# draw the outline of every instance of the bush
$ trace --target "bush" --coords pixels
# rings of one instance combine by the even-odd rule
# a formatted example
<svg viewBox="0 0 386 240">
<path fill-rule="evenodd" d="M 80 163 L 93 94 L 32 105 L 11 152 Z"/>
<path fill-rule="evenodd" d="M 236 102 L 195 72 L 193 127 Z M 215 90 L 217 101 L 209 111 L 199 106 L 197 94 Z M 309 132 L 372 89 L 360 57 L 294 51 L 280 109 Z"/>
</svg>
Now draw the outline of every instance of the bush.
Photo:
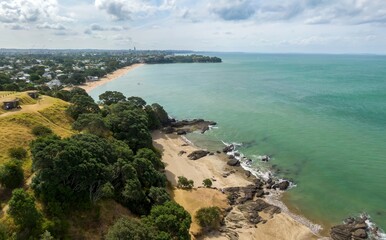
<svg viewBox="0 0 386 240">
<path fill-rule="evenodd" d="M 24 174 L 19 162 L 13 160 L 9 162 L 0 167 L 0 184 L 9 189 L 13 189 L 19 187 L 23 184 L 24 176 Z"/>
<path fill-rule="evenodd" d="M 7 234 L 7 230 L 5 226 L 0 223 L 0 240 L 4 240 L 8 239 Z"/>
<path fill-rule="evenodd" d="M 203 184 L 206 188 L 210 188 L 212 185 L 212 181 L 209 179 L 205 179 L 203 180 Z"/>
<path fill-rule="evenodd" d="M 144 224 L 140 221 L 136 219 L 121 218 L 111 227 L 110 228 L 106 236 L 106 240 L 148 240 L 155 239 L 156 235 L 156 231 L 155 228 Z"/>
<path fill-rule="evenodd" d="M 48 127 L 41 125 L 37 125 L 39 126 L 35 126 L 32 130 L 32 134 L 36 136 L 37 137 L 45 136 L 53 134 L 53 131 L 49 128 Z"/>
<path fill-rule="evenodd" d="M 209 207 L 205 208 L 202 208 L 198 210 L 195 216 L 196 219 L 198 223 L 204 230 L 208 230 L 217 229 L 220 225 L 222 216 L 221 215 L 221 210 L 217 207 Z"/>
<path fill-rule="evenodd" d="M 178 176 L 178 183 L 177 187 L 185 189 L 192 189 L 194 185 L 194 181 L 192 180 L 188 180 L 186 177 L 182 176 Z"/>
<path fill-rule="evenodd" d="M 19 147 L 13 147 L 15 148 L 10 148 L 8 151 L 8 155 L 12 158 L 20 160 L 22 160 L 26 158 L 27 158 L 27 150 L 23 149 L 25 148 Z"/>
</svg>

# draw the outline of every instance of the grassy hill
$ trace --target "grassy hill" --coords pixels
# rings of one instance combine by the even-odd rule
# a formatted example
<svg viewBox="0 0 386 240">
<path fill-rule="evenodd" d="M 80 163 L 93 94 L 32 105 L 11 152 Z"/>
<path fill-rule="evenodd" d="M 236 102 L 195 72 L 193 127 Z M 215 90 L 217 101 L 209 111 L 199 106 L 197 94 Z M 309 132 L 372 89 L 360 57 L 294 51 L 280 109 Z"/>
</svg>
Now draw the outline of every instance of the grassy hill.
<svg viewBox="0 0 386 240">
<path fill-rule="evenodd" d="M 42 96 L 37 100 L 31 98 L 25 93 L 15 93 L 13 94 L 7 94 L 6 97 L 0 98 L 0 104 L 5 99 L 19 98 L 20 100 L 21 109 L 6 111 L 1 108 L 0 113 L 0 164 L 8 160 L 7 152 L 9 148 L 17 146 L 28 148 L 29 142 L 35 138 L 31 133 L 32 128 L 38 125 L 43 125 L 52 129 L 54 133 L 60 136 L 65 137 L 72 135 L 74 133 L 71 127 L 73 120 L 65 114 L 65 110 L 69 104 L 61 100 L 47 96 Z M 0 96 L 4 96 L 6 92 L 0 92 Z"/>
</svg>

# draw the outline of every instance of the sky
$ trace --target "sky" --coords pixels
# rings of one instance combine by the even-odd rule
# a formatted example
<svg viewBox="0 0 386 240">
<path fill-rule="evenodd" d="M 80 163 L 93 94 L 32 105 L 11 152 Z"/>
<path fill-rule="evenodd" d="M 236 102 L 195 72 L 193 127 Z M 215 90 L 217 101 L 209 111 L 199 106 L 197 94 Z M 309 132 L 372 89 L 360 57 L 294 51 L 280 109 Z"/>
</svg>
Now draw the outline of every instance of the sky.
<svg viewBox="0 0 386 240">
<path fill-rule="evenodd" d="M 160 49 L 237 52 L 286 53 L 357 53 L 386 54 L 386 0 L 184 0 L 0 0 L 0 48 L 5 48 L 116 49 Z"/>
</svg>

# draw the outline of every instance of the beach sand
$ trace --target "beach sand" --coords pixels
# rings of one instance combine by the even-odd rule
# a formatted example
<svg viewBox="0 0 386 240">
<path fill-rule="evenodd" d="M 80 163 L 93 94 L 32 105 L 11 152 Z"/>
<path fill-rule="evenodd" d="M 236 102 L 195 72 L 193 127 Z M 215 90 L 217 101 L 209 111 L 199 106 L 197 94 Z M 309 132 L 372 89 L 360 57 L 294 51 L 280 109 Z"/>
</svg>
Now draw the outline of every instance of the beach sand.
<svg viewBox="0 0 386 240">
<path fill-rule="evenodd" d="M 77 87 L 83 88 L 88 93 L 92 90 L 98 87 L 116 79 L 126 74 L 130 71 L 136 68 L 145 65 L 143 64 L 133 64 L 133 65 L 122 68 L 115 71 L 109 74 L 97 81 L 91 82 L 89 82 L 84 85 L 80 85 Z"/>
<path fill-rule="evenodd" d="M 225 240 L 230 238 L 219 232 L 197 236 L 201 228 L 194 222 L 194 215 L 197 210 L 203 207 L 213 206 L 217 206 L 225 210 L 229 205 L 225 194 L 221 193 L 220 189 L 227 187 L 242 187 L 251 184 L 253 179 L 248 179 L 245 175 L 245 171 L 241 169 L 237 169 L 235 173 L 231 174 L 226 178 L 222 178 L 223 172 L 228 172 L 235 168 L 227 166 L 226 161 L 220 154 L 205 157 L 194 161 L 187 158 L 187 155 L 198 148 L 191 145 L 187 145 L 183 138 L 172 134 L 167 135 L 159 131 L 156 131 L 152 134 L 154 146 L 162 152 L 165 165 L 165 173 L 169 181 L 173 186 L 177 186 L 177 176 L 183 176 L 193 180 L 195 189 L 189 191 L 175 188 L 172 193 L 174 200 L 186 209 L 192 215 L 193 223 L 190 230 L 195 239 L 206 239 Z M 239 239 L 289 240 L 302 240 L 319 239 L 313 234 L 310 229 L 295 220 L 285 213 L 276 214 L 272 217 L 268 214 L 261 213 L 261 217 L 268 222 L 264 223 L 260 223 L 255 226 L 257 227 L 232 229 L 239 235 Z M 202 181 L 207 178 L 211 178 L 216 180 L 212 184 L 216 189 L 201 188 Z M 180 151 L 184 151 L 188 153 L 181 155 Z M 235 207 L 233 211 L 239 211 Z"/>
</svg>

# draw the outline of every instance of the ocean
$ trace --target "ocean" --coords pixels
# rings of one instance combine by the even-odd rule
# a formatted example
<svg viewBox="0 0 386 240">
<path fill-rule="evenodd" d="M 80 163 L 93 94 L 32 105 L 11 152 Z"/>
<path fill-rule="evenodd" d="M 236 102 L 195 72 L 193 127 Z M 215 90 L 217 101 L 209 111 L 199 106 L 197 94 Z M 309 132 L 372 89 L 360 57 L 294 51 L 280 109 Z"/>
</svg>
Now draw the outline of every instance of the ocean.
<svg viewBox="0 0 386 240">
<path fill-rule="evenodd" d="M 148 65 L 135 69 L 119 79 L 93 90 L 90 94 L 96 99 L 102 93 L 108 90 L 122 91 L 126 96 L 140 96 L 149 103 L 157 102 L 162 105 L 170 115 L 178 119 L 201 118 L 216 121 L 218 126 L 203 135 L 196 133 L 188 135 L 189 139 L 199 146 L 213 150 L 222 149 L 224 142 L 241 144 L 237 149 L 253 161 L 252 165 L 256 169 L 272 172 L 280 178 L 289 179 L 296 185 L 283 195 L 283 200 L 291 210 L 322 226 L 326 229 L 350 216 L 357 216 L 362 213 L 368 213 L 373 221 L 382 229 L 386 229 L 386 56 L 364 55 L 325 55 L 271 54 L 209 53 L 206 54 L 223 58 L 223 63 Z M 260 155 L 269 155 L 273 158 L 267 163 L 260 161 Z"/>
</svg>

